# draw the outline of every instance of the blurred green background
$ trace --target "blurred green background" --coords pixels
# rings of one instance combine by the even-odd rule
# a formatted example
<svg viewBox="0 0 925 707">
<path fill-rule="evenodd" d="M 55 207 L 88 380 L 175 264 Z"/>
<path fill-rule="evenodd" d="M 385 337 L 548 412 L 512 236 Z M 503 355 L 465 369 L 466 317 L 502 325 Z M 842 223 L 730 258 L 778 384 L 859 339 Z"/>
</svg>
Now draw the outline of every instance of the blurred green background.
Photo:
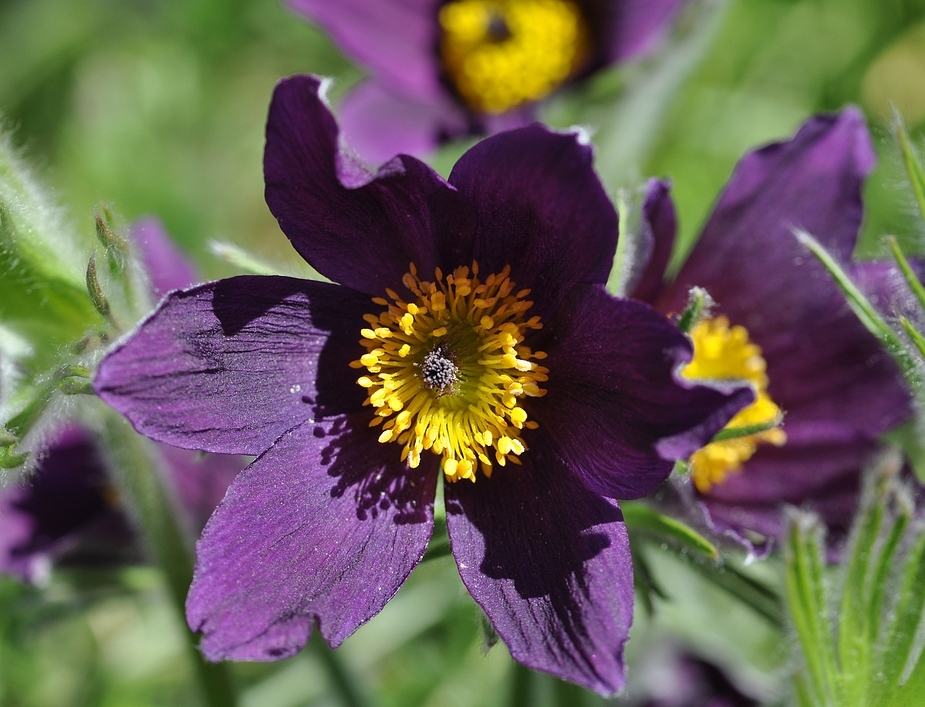
<svg viewBox="0 0 925 707">
<path fill-rule="evenodd" d="M 266 110 L 275 81 L 286 74 L 308 71 L 334 77 L 333 101 L 363 75 L 323 34 L 273 0 L 0 0 L 0 113 L 22 151 L 37 168 L 80 229 L 92 231 L 94 205 L 106 203 L 127 220 L 155 213 L 210 278 L 236 272 L 209 252 L 212 240 L 237 244 L 284 268 L 294 266 L 293 253 L 264 204 L 261 162 Z M 912 250 L 922 250 L 889 128 L 894 105 L 917 137 L 925 120 L 925 0 L 731 0 L 693 2 L 665 51 L 644 63 L 612 70 L 550 101 L 544 116 L 555 125 L 591 125 L 599 150 L 598 166 L 611 194 L 650 175 L 671 177 L 680 213 L 683 249 L 689 245 L 743 150 L 788 135 L 810 114 L 858 103 L 868 116 L 882 160 L 867 189 L 867 219 L 861 253 L 878 254 L 881 234 L 898 234 Z M 182 625 L 167 605 L 158 575 L 151 569 L 134 568 L 98 578 L 71 572 L 57 573 L 48 588 L 37 591 L 0 578 L 0 706 L 196 705 L 183 652 Z M 388 608 L 348 641 L 339 654 L 362 688 L 382 705 L 504 705 L 514 669 L 501 644 L 485 654 L 478 613 L 462 587 L 449 557 L 422 566 Z M 758 616 L 730 601 L 656 546 L 650 557 L 671 598 L 657 603 L 653 620 L 641 612 L 630 648 L 631 666 L 667 635 L 676 636 L 724 664 L 759 693 L 774 696 L 787 659 L 783 640 Z M 235 666 L 247 707 L 343 704 L 325 677 L 325 652 L 313 644 L 301 655 L 278 664 Z M 554 704 L 560 685 L 537 678 L 534 705 Z M 432 159 L 444 173 L 462 149 L 452 145 Z M 570 704 L 600 704 L 596 699 L 573 691 Z M 774 576 L 773 564 L 751 570 Z"/>
</svg>

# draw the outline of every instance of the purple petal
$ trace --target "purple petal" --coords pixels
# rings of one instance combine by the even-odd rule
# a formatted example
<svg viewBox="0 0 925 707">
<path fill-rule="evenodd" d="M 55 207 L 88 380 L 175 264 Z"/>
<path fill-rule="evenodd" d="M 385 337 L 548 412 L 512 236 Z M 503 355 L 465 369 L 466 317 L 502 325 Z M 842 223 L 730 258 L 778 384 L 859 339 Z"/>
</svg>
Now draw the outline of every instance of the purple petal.
<svg viewBox="0 0 925 707">
<path fill-rule="evenodd" d="M 342 418 L 318 424 L 307 423 L 285 434 L 233 482 L 226 497 L 209 522 L 197 547 L 197 565 L 187 604 L 187 617 L 192 630 L 204 632 L 201 648 L 209 660 L 273 660 L 293 655 L 305 645 L 315 619 L 325 639 L 334 647 L 384 607 L 423 556 L 432 531 L 432 510 L 437 478 L 435 459 L 412 471 L 399 462 L 396 445 L 379 445 L 375 432 L 367 427 L 368 415 L 360 414 L 353 420 Z"/>
<path fill-rule="evenodd" d="M 679 382 L 673 373 L 693 356 L 689 340 L 664 316 L 642 302 L 613 298 L 599 286 L 575 288 L 546 329 L 546 339 L 536 345 L 549 354 L 544 363 L 550 370 L 546 396 L 533 401 L 529 410 L 540 425 L 540 432 L 555 441 L 563 460 L 592 491 L 612 498 L 631 499 L 649 494 L 670 475 L 674 460 L 684 458 L 708 442 L 736 412 L 753 401 L 755 395 L 749 386 L 730 387 L 727 391 Z"/>
<path fill-rule="evenodd" d="M 131 238 L 141 248 L 143 260 L 150 276 L 153 294 L 157 300 L 171 290 L 185 288 L 201 280 L 192 265 L 170 238 L 160 221 L 152 216 L 136 221 L 131 228 Z"/>
<path fill-rule="evenodd" d="M 878 448 L 878 443 L 868 440 L 859 440 L 849 443 L 834 440 L 827 444 L 817 442 L 804 446 L 796 442 L 781 447 L 763 446 L 741 471 L 699 498 L 706 509 L 711 523 L 716 530 L 742 536 L 745 531 L 755 531 L 769 538 L 781 538 L 785 530 L 784 505 L 792 505 L 814 511 L 822 517 L 829 529 L 831 538 L 846 538 L 859 502 L 861 470 Z"/>
<path fill-rule="evenodd" d="M 861 113 L 851 108 L 838 115 L 817 117 L 806 122 L 792 141 L 771 145 L 746 156 L 738 166 L 698 242 L 678 276 L 659 301 L 661 311 L 682 311 L 691 285 L 705 286 L 732 323 L 746 326 L 751 339 L 761 347 L 767 364 L 770 395 L 787 413 L 786 426 L 818 424 L 823 435 L 827 424 L 850 424 L 858 435 L 872 437 L 910 416 L 909 396 L 897 367 L 852 313 L 828 274 L 791 234 L 794 226 L 811 232 L 838 258 L 846 263 L 854 247 L 862 215 L 861 186 L 875 159 Z"/>
<path fill-rule="evenodd" d="M 429 96 L 444 92 L 439 79 L 440 68 L 437 57 L 438 29 L 437 14 L 441 0 L 300 0 L 288 0 L 289 6 L 321 25 L 352 59 L 367 66 L 373 74 L 395 88 L 415 96 Z"/>
<path fill-rule="evenodd" d="M 631 277 L 624 291 L 629 292 L 632 298 L 648 302 L 654 301 L 664 286 L 665 274 L 672 254 L 677 228 L 677 220 L 674 206 L 670 193 L 670 183 L 663 180 L 651 179 L 647 185 L 647 193 L 642 206 L 641 223 L 640 251 L 636 256 L 638 270 Z"/>
<path fill-rule="evenodd" d="M 918 320 L 920 307 L 895 262 L 891 261 L 869 261 L 852 263 L 850 269 L 852 279 L 878 310 L 888 316 L 904 315 L 914 322 Z M 925 280 L 925 262 L 920 258 L 909 258 L 910 265 L 920 281 Z"/>
<path fill-rule="evenodd" d="M 75 560 L 96 561 L 124 559 L 133 552 L 134 537 L 116 505 L 114 492 L 109 483 L 97 449 L 88 433 L 76 426 L 66 426 L 59 431 L 41 454 L 34 474 L 27 483 L 0 492 L 0 571 L 14 574 L 29 582 L 38 582 L 47 571 L 50 563 L 66 554 Z"/>
<path fill-rule="evenodd" d="M 470 129 L 469 120 L 458 104 L 448 97 L 438 97 L 429 101 L 411 99 L 389 90 L 377 81 L 366 81 L 350 91 L 341 104 L 339 114 L 342 133 L 348 144 L 365 160 L 374 164 L 380 164 L 398 154 L 421 156 L 429 154 L 443 141 L 466 134 Z"/>
<path fill-rule="evenodd" d="M 530 450 L 523 456 L 523 466 L 496 467 L 491 478 L 480 476 L 474 484 L 465 481 L 446 485 L 447 521 L 452 547 L 463 582 L 508 647 L 513 657 L 523 664 L 578 683 L 605 695 L 618 691 L 624 684 L 623 646 L 627 639 L 633 615 L 633 575 L 626 529 L 617 504 L 591 493 L 577 480 L 541 434 L 536 434 Z"/>
<path fill-rule="evenodd" d="M 226 453 L 257 455 L 269 447 L 282 433 L 302 423 L 360 409 L 364 395 L 349 364 L 363 353 L 358 341 L 363 316 L 372 306 L 366 297 L 335 285 L 281 277 L 241 276 L 170 294 L 156 311 L 105 358 L 99 367 L 94 387 L 105 401 L 128 417 L 138 431 L 157 440 L 187 448 Z"/>
<path fill-rule="evenodd" d="M 245 465 L 242 458 L 234 455 L 214 454 L 207 454 L 165 445 L 159 445 L 158 449 L 163 461 L 162 467 L 166 470 L 169 482 L 176 496 L 178 503 L 195 535 L 198 536 L 206 522 L 222 499 L 229 485 Z"/>
<path fill-rule="evenodd" d="M 614 18 L 608 44 L 608 55 L 611 61 L 624 61 L 653 51 L 661 44 L 686 0 L 621 0 L 614 3 Z"/>
<path fill-rule="evenodd" d="M 537 125 L 486 138 L 462 156 L 453 169 L 449 180 L 474 206 L 479 216 L 474 255 L 484 273 L 498 272 L 508 265 L 512 268 L 512 278 L 518 287 L 530 289 L 535 305 L 529 312 L 545 318 L 552 315 L 569 290 L 576 284 L 606 282 L 613 261 L 618 233 L 617 214 L 593 169 L 593 150 L 579 133 L 556 133 Z"/>
<path fill-rule="evenodd" d="M 412 157 L 399 156 L 381 167 L 375 176 L 340 147 L 337 124 L 320 96 L 321 80 L 308 76 L 296 76 L 278 83 L 270 106 L 264 162 L 267 204 L 297 251 L 323 275 L 357 291 L 381 297 L 386 287 L 397 287 L 412 261 L 424 275 L 432 273 L 437 265 L 447 270 L 471 260 L 471 243 L 475 217 L 467 203 L 432 169 Z"/>
</svg>

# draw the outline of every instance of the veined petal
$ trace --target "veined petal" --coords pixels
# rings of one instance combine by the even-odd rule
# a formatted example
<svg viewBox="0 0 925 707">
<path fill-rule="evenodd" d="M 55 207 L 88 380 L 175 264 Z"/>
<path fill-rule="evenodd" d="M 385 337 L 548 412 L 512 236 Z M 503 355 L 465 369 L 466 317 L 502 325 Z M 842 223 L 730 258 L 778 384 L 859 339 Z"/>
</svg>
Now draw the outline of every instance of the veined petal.
<svg viewBox="0 0 925 707">
<path fill-rule="evenodd" d="M 297 251 L 321 273 L 333 281 L 374 296 L 381 296 L 385 289 L 399 283 L 413 261 L 422 272 L 432 272 L 437 265 L 449 270 L 470 259 L 475 217 L 468 203 L 432 169 L 415 158 L 402 155 L 386 163 L 374 175 L 340 144 L 338 126 L 321 96 L 322 82 L 313 76 L 295 76 L 278 82 L 269 111 L 264 166 L 267 204 Z"/>
<path fill-rule="evenodd" d="M 625 526 L 617 504 L 586 490 L 540 433 L 535 434 L 528 454 L 523 456 L 523 465 L 496 469 L 491 478 L 481 478 L 474 484 L 463 482 L 446 485 L 447 521 L 453 551 L 463 581 L 515 658 L 525 665 L 579 683 L 602 694 L 616 693 L 624 684 L 623 646 L 627 639 L 633 615 L 633 572 Z"/>
<path fill-rule="evenodd" d="M 392 87 L 412 96 L 426 96 L 445 92 L 439 80 L 440 71 L 435 47 L 438 41 L 437 14 L 441 0 L 299 0 L 287 0 L 291 8 L 305 15 L 325 28 L 349 56 L 368 67 L 372 73 Z"/>
<path fill-rule="evenodd" d="M 173 293 L 128 338 L 116 346 L 99 366 L 94 387 L 105 401 L 128 417 L 140 433 L 185 448 L 228 453 L 257 455 L 269 447 L 280 434 L 302 423 L 353 411 L 361 407 L 364 396 L 348 363 L 360 355 L 357 332 L 364 326 L 362 316 L 371 307 L 368 298 L 337 285 L 280 277 L 241 276 Z"/>
<path fill-rule="evenodd" d="M 315 620 L 324 638 L 334 647 L 383 608 L 422 558 L 432 532 L 432 514 L 437 475 L 435 459 L 412 471 L 380 445 L 364 414 L 316 423 L 309 422 L 287 432 L 237 478 L 208 524 L 197 546 L 197 565 L 187 604 L 187 617 L 192 630 L 203 632 L 202 649 L 209 660 L 273 660 L 291 656 L 306 644 Z"/>
<path fill-rule="evenodd" d="M 632 499 L 649 494 L 669 476 L 675 459 L 681 459 L 708 442 L 741 409 L 755 399 L 750 385 L 735 385 L 723 390 L 681 381 L 675 372 L 692 358 L 692 348 L 688 339 L 664 316 L 642 302 L 612 298 L 600 285 L 574 288 L 557 316 L 546 328 L 544 340 L 536 344 L 549 354 L 544 363 L 550 371 L 546 395 L 530 405 L 542 433 L 553 439 L 566 463 L 591 491 L 613 498 Z"/>
<path fill-rule="evenodd" d="M 463 155 L 454 167 L 449 180 L 473 205 L 479 216 L 474 257 L 484 272 L 498 272 L 510 264 L 512 278 L 519 288 L 529 288 L 534 305 L 531 311 L 545 319 L 552 315 L 569 290 L 576 284 L 606 282 L 614 257 L 618 231 L 617 214 L 593 168 L 593 149 L 579 133 L 555 133 L 537 124 L 484 139 Z"/>
</svg>

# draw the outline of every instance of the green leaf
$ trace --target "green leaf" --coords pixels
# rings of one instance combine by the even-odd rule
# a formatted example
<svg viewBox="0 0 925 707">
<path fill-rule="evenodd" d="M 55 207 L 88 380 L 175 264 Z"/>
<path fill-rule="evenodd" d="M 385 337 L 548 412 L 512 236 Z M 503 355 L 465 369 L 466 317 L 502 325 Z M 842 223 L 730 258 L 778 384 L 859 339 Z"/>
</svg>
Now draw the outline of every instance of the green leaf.
<svg viewBox="0 0 925 707">
<path fill-rule="evenodd" d="M 713 437 L 712 442 L 716 442 L 750 436 L 771 430 L 780 425 L 783 420 L 783 414 L 778 414 L 772 419 L 762 423 L 758 423 L 739 427 L 729 427 L 725 428 L 719 432 Z"/>
<path fill-rule="evenodd" d="M 921 216 L 925 219 L 925 176 L 920 159 L 914 146 L 911 141 L 900 116 L 898 112 L 894 112 L 894 128 L 903 160 Z"/>
<path fill-rule="evenodd" d="M 839 704 L 839 680 L 835 647 L 827 619 L 828 613 L 824 569 L 821 526 L 815 518 L 804 514 L 795 514 L 791 517 L 784 549 L 786 582 L 788 605 L 805 662 L 807 679 L 805 685 L 811 704 L 821 707 L 835 707 Z"/>
<path fill-rule="evenodd" d="M 698 287 L 694 287 L 689 291 L 688 298 L 688 303 L 685 309 L 680 316 L 677 322 L 677 326 L 683 333 L 688 334 L 700 321 L 703 317 L 707 315 L 714 303 L 708 292 L 704 288 Z"/>
<path fill-rule="evenodd" d="M 915 296 L 920 306 L 925 312 L 925 289 L 899 246 L 897 239 L 891 236 L 887 239 L 894 257 L 907 285 Z"/>
<path fill-rule="evenodd" d="M 621 508 L 625 522 L 628 528 L 654 533 L 674 540 L 712 559 L 719 558 L 719 552 L 713 544 L 692 528 L 678 520 L 659 513 L 639 502 L 622 502 Z"/>
<path fill-rule="evenodd" d="M 920 388 L 922 383 L 920 370 L 916 357 L 909 352 L 897 333 L 889 325 L 854 284 L 851 279 L 818 241 L 805 231 L 795 229 L 794 233 L 797 238 L 820 262 L 830 274 L 846 298 L 849 305 L 864 325 L 894 357 L 907 380 L 914 389 Z"/>
</svg>

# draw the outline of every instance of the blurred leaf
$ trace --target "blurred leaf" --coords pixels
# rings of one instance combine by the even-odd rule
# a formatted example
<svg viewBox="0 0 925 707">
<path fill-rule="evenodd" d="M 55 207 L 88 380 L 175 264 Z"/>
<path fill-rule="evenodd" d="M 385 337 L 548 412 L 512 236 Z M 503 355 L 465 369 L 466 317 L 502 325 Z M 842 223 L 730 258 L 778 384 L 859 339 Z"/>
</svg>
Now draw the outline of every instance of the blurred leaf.
<svg viewBox="0 0 925 707">
<path fill-rule="evenodd" d="M 688 547 L 712 559 L 719 558 L 719 552 L 713 544 L 692 528 L 678 520 L 662 514 L 639 502 L 625 501 L 620 505 L 626 526 L 633 530 L 644 531 L 675 540 L 683 546 Z"/>
</svg>

